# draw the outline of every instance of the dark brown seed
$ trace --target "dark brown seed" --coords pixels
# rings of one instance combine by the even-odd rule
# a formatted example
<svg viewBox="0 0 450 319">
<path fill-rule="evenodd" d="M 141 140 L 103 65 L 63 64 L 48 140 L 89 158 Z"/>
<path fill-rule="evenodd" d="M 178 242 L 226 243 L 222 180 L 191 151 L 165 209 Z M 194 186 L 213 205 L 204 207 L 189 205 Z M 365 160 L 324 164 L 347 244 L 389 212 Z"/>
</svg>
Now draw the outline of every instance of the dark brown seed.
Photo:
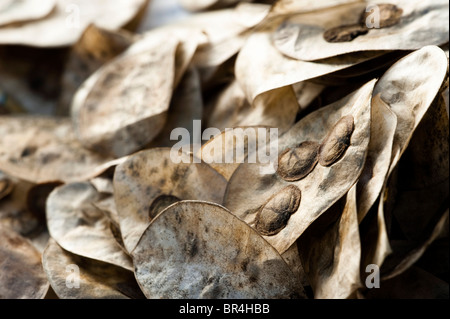
<svg viewBox="0 0 450 319">
<path fill-rule="evenodd" d="M 323 36 L 326 41 L 332 43 L 345 42 L 349 42 L 361 35 L 368 34 L 368 29 L 364 26 L 357 24 L 354 25 L 348 25 L 340 26 L 329 29 L 324 32 Z"/>
<path fill-rule="evenodd" d="M 343 117 L 338 121 L 325 138 L 320 147 L 319 156 L 319 164 L 326 167 L 330 166 L 339 160 L 345 153 L 350 144 L 351 137 L 354 130 L 354 120 L 353 116 L 349 115 L 344 117 Z"/>
<path fill-rule="evenodd" d="M 175 196 L 169 195 L 161 195 L 156 198 L 153 201 L 149 209 L 149 216 L 150 220 L 151 220 L 157 216 L 160 212 L 169 206 L 181 200 Z"/>
<path fill-rule="evenodd" d="M 255 229 L 263 235 L 268 236 L 272 236 L 280 232 L 286 226 L 291 215 L 296 212 L 300 204 L 301 198 L 301 191 L 296 185 L 289 185 L 268 199 L 258 212 L 256 218 Z"/>
<path fill-rule="evenodd" d="M 278 163 L 277 172 L 280 177 L 287 181 L 297 181 L 302 179 L 306 177 L 315 167 L 318 161 L 319 143 L 310 141 L 307 141 L 302 143 L 298 146 L 294 148 L 285 150 L 278 158 Z"/>
<path fill-rule="evenodd" d="M 379 28 L 384 28 L 392 26 L 398 24 L 403 14 L 403 10 L 395 5 L 391 4 L 376 4 L 379 11 Z M 360 23 L 362 26 L 366 26 L 367 22 L 374 23 L 376 22 L 370 17 L 374 14 L 372 10 L 368 12 L 365 11 L 361 14 Z"/>
</svg>

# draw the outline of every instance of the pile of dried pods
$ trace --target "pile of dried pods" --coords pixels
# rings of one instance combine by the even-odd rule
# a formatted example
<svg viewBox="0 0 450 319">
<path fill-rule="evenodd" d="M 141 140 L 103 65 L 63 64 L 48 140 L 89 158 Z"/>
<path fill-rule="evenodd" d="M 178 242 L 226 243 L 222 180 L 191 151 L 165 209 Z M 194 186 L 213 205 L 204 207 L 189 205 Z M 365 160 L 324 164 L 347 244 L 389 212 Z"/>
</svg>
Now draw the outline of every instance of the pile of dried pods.
<svg viewBox="0 0 450 319">
<path fill-rule="evenodd" d="M 148 0 L 70 0 L 22 1 L 0 0 L 0 225 L 0 298 L 448 298 L 449 248 L 449 161 L 448 80 L 449 0 L 286 0 L 257 2 L 225 0 L 179 1 L 186 9 L 204 11 L 145 32 L 136 32 L 148 9 Z M 248 134 L 240 142 L 230 128 L 239 128 Z M 262 152 L 270 159 L 269 164 L 258 157 Z M 181 132 L 189 137 L 180 141 Z"/>
</svg>

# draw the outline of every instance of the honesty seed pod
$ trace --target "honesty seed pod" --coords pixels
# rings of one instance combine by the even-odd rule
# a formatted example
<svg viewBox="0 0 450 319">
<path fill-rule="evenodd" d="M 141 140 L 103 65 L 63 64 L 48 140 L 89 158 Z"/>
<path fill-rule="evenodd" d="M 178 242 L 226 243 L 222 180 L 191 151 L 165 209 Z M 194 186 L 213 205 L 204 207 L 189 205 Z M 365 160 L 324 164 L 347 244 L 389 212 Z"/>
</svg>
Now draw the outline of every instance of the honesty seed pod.
<svg viewBox="0 0 450 319">
<path fill-rule="evenodd" d="M 277 172 L 284 180 L 289 181 L 297 181 L 307 176 L 314 168 L 318 162 L 319 144 L 316 142 L 309 141 L 305 141 L 298 146 L 294 148 L 288 148 L 279 156 L 278 161 L 278 165 Z"/>
<path fill-rule="evenodd" d="M 299 207 L 301 199 L 301 191 L 296 185 L 289 185 L 268 199 L 265 205 L 261 207 L 256 217 L 255 227 L 262 235 L 271 236 L 276 234 L 286 226 L 291 215 L 297 211 Z"/>
<path fill-rule="evenodd" d="M 393 4 L 377 4 L 377 8 L 379 15 L 379 21 L 376 22 L 379 23 L 379 28 L 384 28 L 392 26 L 398 24 L 403 14 L 403 11 L 404 10 Z M 365 26 L 367 22 L 371 17 L 373 13 L 371 10 L 366 9 L 361 15 L 360 21 L 360 25 Z"/>
<path fill-rule="evenodd" d="M 354 130 L 354 119 L 352 115 L 347 115 L 339 120 L 328 134 L 320 146 L 319 161 L 321 165 L 326 167 L 330 166 L 339 160 L 343 155 L 349 146 L 350 142 L 351 136 Z"/>
</svg>

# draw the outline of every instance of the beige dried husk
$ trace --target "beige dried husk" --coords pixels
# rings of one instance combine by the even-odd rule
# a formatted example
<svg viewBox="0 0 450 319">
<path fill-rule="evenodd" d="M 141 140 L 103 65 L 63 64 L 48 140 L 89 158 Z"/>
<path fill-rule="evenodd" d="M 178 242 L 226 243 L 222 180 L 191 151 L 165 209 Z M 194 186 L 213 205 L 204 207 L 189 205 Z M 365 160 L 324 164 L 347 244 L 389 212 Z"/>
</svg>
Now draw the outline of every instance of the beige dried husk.
<svg viewBox="0 0 450 319">
<path fill-rule="evenodd" d="M 0 299 L 43 299 L 48 291 L 49 283 L 42 267 L 41 260 L 41 254 L 29 241 L 8 227 L 0 223 L 0 274 Z"/>
<path fill-rule="evenodd" d="M 341 299 L 354 298 L 357 289 L 363 286 L 360 277 L 361 246 L 357 219 L 356 186 L 353 186 L 346 195 L 318 218 L 302 235 L 297 241 L 298 249 L 305 272 L 313 290 L 315 299 Z"/>
<path fill-rule="evenodd" d="M 110 221 L 104 214 L 104 213 L 93 205 L 97 201 L 101 200 L 103 196 L 88 182 L 67 184 L 57 188 L 51 193 L 47 201 L 47 223 L 51 237 L 64 249 L 74 254 L 86 257 L 115 265 L 123 268 L 132 271 L 133 267 L 130 257 L 126 254 L 117 242 L 110 227 Z"/>
<path fill-rule="evenodd" d="M 362 266 L 373 264 L 382 265 L 387 256 L 393 252 L 389 240 L 388 229 L 386 218 L 390 219 L 392 212 L 385 211 L 386 199 L 390 201 L 397 200 L 395 183 L 398 172 L 398 164 L 403 154 L 407 149 L 414 132 L 428 111 L 440 89 L 447 72 L 447 66 L 448 60 L 445 54 L 440 48 L 433 46 L 427 46 L 408 55 L 397 62 L 383 75 L 377 83 L 374 90 L 374 96 L 380 94 L 380 98 L 390 107 L 397 117 L 397 126 L 394 135 L 390 167 L 380 194 L 381 200 L 377 201 L 374 213 L 368 222 L 370 231 L 364 235 Z M 421 140 L 427 142 L 418 146 L 419 151 L 424 145 L 432 146 L 427 153 L 426 166 L 434 166 L 440 177 L 448 179 L 448 165 L 446 173 L 444 163 L 437 158 L 428 156 L 432 154 L 448 154 L 448 145 L 443 141 L 448 140 L 448 122 L 443 120 L 442 113 L 443 104 L 437 105 L 437 114 L 442 114 L 434 118 L 433 127 L 437 125 L 439 134 L 429 140 L 435 142 L 427 143 L 428 136 Z M 439 202 L 445 198 L 439 195 L 446 192 L 448 197 L 448 189 L 440 178 L 436 179 L 436 175 L 426 172 L 424 176 L 432 176 L 430 187 L 434 184 L 435 189 L 428 188 L 428 196 L 417 197 L 418 193 L 407 199 L 406 204 L 412 199 L 414 203 L 425 198 L 424 204 L 428 205 L 435 194 L 439 199 L 434 209 L 439 209 Z M 407 224 L 411 223 L 418 227 L 424 226 L 416 219 L 433 215 L 425 214 L 419 207 L 419 212 L 413 219 L 409 214 L 409 210 L 403 212 L 408 217 L 403 219 Z M 427 190 L 422 185 L 418 189 L 419 193 Z M 444 147 L 436 146 L 444 143 Z M 414 87 L 414 94 L 410 93 Z M 417 235 L 423 235 L 420 231 Z M 390 215 L 385 217 L 386 212 Z"/>
<path fill-rule="evenodd" d="M 305 141 L 313 141 L 321 143 L 331 129 L 343 116 L 352 115 L 354 119 L 354 130 L 351 136 L 350 145 L 341 159 L 329 167 L 318 166 L 306 177 L 299 181 L 291 183 L 285 181 L 275 173 L 269 174 L 261 174 L 261 167 L 268 164 L 254 164 L 242 163 L 230 179 L 224 201 L 224 205 L 240 218 L 250 224 L 254 223 L 255 214 L 260 207 L 268 198 L 288 185 L 297 185 L 303 193 L 299 209 L 293 213 L 284 229 L 274 236 L 264 236 L 280 253 L 284 253 L 311 224 L 316 219 L 339 199 L 347 193 L 359 177 L 364 165 L 370 136 L 371 107 L 370 102 L 375 79 L 346 97 L 326 107 L 320 109 L 303 118 L 278 140 L 278 154 L 288 148 L 294 147 Z"/>
<path fill-rule="evenodd" d="M 135 280 L 133 272 L 120 267 L 76 255 L 66 251 L 57 244 L 55 240 L 50 240 L 48 245 L 44 252 L 42 259 L 42 264 L 51 286 L 59 298 L 64 299 L 142 299 L 144 297 Z"/>
<path fill-rule="evenodd" d="M 280 52 L 293 58 L 306 61 L 314 61 L 354 52 L 365 51 L 394 50 L 414 50 L 419 49 L 426 45 L 440 45 L 449 41 L 449 29 L 447 21 L 449 20 L 449 3 L 445 0 L 395 0 L 387 2 L 395 5 L 403 11 L 400 21 L 393 26 L 381 28 L 369 28 L 367 34 L 358 36 L 351 41 L 335 43 L 327 42 L 324 37 L 325 31 L 338 26 L 358 24 L 362 13 L 371 10 L 373 5 L 387 3 L 382 0 L 376 0 L 367 2 L 359 2 L 328 11 L 322 11 L 319 17 L 313 20 L 306 15 L 300 14 L 287 19 L 274 34 L 274 44 Z"/>
<path fill-rule="evenodd" d="M 124 244 L 129 253 L 133 250 L 145 229 L 158 212 L 158 210 L 150 211 L 151 205 L 165 199 L 170 200 L 164 205 L 167 206 L 177 200 L 203 200 L 218 203 L 222 202 L 226 186 L 226 180 L 210 166 L 191 155 L 183 153 L 179 154 L 184 163 L 176 163 L 172 161 L 170 148 L 156 148 L 140 152 L 133 155 L 124 163 L 117 167 L 114 176 L 114 195 Z M 160 212 L 163 207 L 158 207 Z"/>
<path fill-rule="evenodd" d="M 145 295 L 149 298 L 197 299 L 202 298 L 214 299 L 227 298 L 253 299 L 292 298 L 305 298 L 304 292 L 299 280 L 291 271 L 283 259 L 272 246 L 267 243 L 258 233 L 221 206 L 211 203 L 196 201 L 183 201 L 169 207 L 153 220 L 141 237 L 133 253 L 136 277 Z"/>
<path fill-rule="evenodd" d="M 0 172 L 0 200 L 10 194 L 11 192 L 14 188 L 14 184 L 15 184 L 13 180 L 1 171 Z"/>
<path fill-rule="evenodd" d="M 114 160 L 112 157 L 108 157 L 86 150 L 76 138 L 73 131 L 70 119 L 39 116 L 0 116 L 0 135 L 9 137 L 0 140 L 0 169 L 12 176 L 35 183 L 41 183 L 58 181 L 67 182 L 82 181 L 99 175 L 107 169 L 121 162 L 126 158 Z"/>
<path fill-rule="evenodd" d="M 64 66 L 64 72 L 62 76 L 62 91 L 59 96 L 58 115 L 69 115 L 72 99 L 77 90 L 89 76 L 100 68 L 101 66 L 110 61 L 130 46 L 134 40 L 134 36 L 124 30 L 115 31 L 103 29 L 91 23 L 84 31 L 77 42 L 71 48 Z"/>
<path fill-rule="evenodd" d="M 380 55 L 382 53 L 365 52 L 354 55 L 348 55 L 332 58 L 325 61 L 317 62 L 308 62 L 292 59 L 282 54 L 272 45 L 271 34 L 282 23 L 282 19 L 277 18 L 270 21 L 250 35 L 237 57 L 235 69 L 236 78 L 244 92 L 248 100 L 253 105 L 257 99 L 265 100 L 263 93 L 297 83 L 315 78 L 341 70 L 348 68 L 357 64 L 371 59 Z M 255 52 L 264 52 L 264 54 L 255 54 Z"/>
<path fill-rule="evenodd" d="M 148 4 L 148 0 L 117 0 L 113 2 L 106 0 L 57 0 L 56 5 L 49 15 L 42 19 L 34 21 L 30 21 L 22 25 L 9 25 L 0 29 L 0 44 L 13 44 L 40 47 L 58 47 L 71 45 L 77 41 L 87 26 L 94 22 L 98 27 L 106 29 L 116 30 L 129 24 Z"/>
<path fill-rule="evenodd" d="M 26 23 L 31 21 L 40 19 L 44 18 L 52 11 L 56 4 L 56 0 L 45 0 L 41 1 L 27 0 L 15 0 L 11 1 L 2 1 L 2 4 L 0 4 L 0 26 L 2 27 L 9 24 L 16 23 Z"/>
</svg>

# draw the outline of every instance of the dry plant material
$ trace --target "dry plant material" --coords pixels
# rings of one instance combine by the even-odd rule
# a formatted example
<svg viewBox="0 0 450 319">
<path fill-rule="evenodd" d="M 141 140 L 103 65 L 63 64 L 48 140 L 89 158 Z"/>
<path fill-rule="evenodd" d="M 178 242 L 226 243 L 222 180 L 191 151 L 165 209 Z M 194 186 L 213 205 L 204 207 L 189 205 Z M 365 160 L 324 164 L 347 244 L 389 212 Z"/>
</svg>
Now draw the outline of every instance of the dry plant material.
<svg viewBox="0 0 450 319">
<path fill-rule="evenodd" d="M 36 183 L 40 183 L 60 181 L 65 182 L 79 181 L 97 176 L 108 168 L 115 165 L 122 160 L 113 161 L 113 158 L 104 156 L 85 149 L 76 138 L 72 128 L 70 119 L 39 116 L 1 116 L 0 121 L 0 135 L 7 137 L 0 140 L 0 169 L 12 176 Z"/>
<path fill-rule="evenodd" d="M 371 109 L 370 102 L 375 81 L 371 81 L 356 91 L 342 99 L 328 106 L 311 113 L 296 124 L 278 140 L 278 148 L 280 152 L 288 148 L 294 147 L 303 141 L 322 141 L 338 120 L 347 115 L 352 115 L 354 119 L 354 128 L 350 145 L 344 155 L 340 160 L 329 167 L 319 165 L 304 179 L 290 183 L 283 180 L 277 173 L 269 174 L 260 174 L 260 168 L 268 164 L 255 164 L 243 163 L 235 172 L 230 180 L 224 200 L 224 205 L 240 218 L 249 223 L 253 223 L 258 208 L 270 197 L 288 185 L 294 185 L 298 187 L 303 195 L 299 208 L 291 217 L 285 228 L 273 236 L 264 236 L 280 253 L 284 253 L 311 224 L 316 219 L 339 199 L 344 196 L 357 180 L 363 168 L 370 136 L 370 123 Z"/>
<path fill-rule="evenodd" d="M 0 30 L 0 44 L 13 44 L 40 47 L 58 47 L 71 45 L 77 41 L 86 27 L 92 23 L 101 28 L 112 30 L 117 30 L 132 22 L 135 17 L 138 17 L 138 13 L 146 7 L 148 0 L 119 0 L 112 2 L 105 0 L 99 0 L 95 1 L 87 0 L 56 0 L 56 6 L 49 14 L 41 19 L 33 21 L 26 21 L 18 25 L 14 24 L 3 26 Z M 39 6 L 35 6 L 35 1 L 30 0 L 31 5 L 42 9 L 47 6 L 48 0 L 44 1 L 45 6 L 39 2 Z M 15 3 L 25 1 L 14 1 Z M 21 10 L 21 14 L 26 13 Z"/>
<path fill-rule="evenodd" d="M 44 18 L 52 11 L 56 4 L 56 0 L 45 0 L 37 2 L 32 0 L 19 0 L 11 1 L 2 1 L 2 4 L 0 6 L 0 26 L 4 27 L 3 26 L 14 23 L 28 23 L 26 22 Z"/>
<path fill-rule="evenodd" d="M 57 188 L 51 193 L 47 201 L 47 223 L 51 237 L 63 248 L 69 252 L 75 254 L 115 265 L 129 270 L 133 269 L 130 257 L 126 254 L 116 241 L 115 237 L 110 228 L 109 220 L 102 211 L 92 205 L 103 197 L 89 182 L 68 184 Z"/>
<path fill-rule="evenodd" d="M 0 280 L 0 299 L 43 299 L 45 296 L 49 287 L 49 283 L 42 267 L 41 260 L 41 255 L 37 249 L 26 239 L 7 227 L 0 224 Z"/>
<path fill-rule="evenodd" d="M 171 159 L 171 148 L 153 148 L 153 149 L 136 153 L 125 162 L 117 167 L 114 177 L 114 193 L 117 210 L 120 221 L 120 227 L 127 252 L 132 252 L 140 238 L 157 211 L 161 210 L 161 203 L 170 204 L 176 199 L 185 200 L 201 200 L 218 203 L 222 202 L 226 184 L 226 180 L 210 166 L 191 155 L 183 153 L 174 154 L 181 160 L 178 164 Z M 155 200 L 161 201 L 157 206 Z M 166 196 L 165 200 L 160 196 Z"/>
<path fill-rule="evenodd" d="M 354 119 L 352 115 L 348 115 L 341 118 L 330 131 L 323 141 L 320 146 L 319 155 L 319 161 L 320 165 L 328 167 L 338 161 L 345 153 L 350 144 L 351 137 L 354 130 Z"/>
<path fill-rule="evenodd" d="M 136 151 L 152 140 L 161 130 L 165 123 L 174 84 L 175 62 L 175 55 L 178 44 L 176 39 L 160 39 L 165 41 L 154 43 L 152 49 L 137 53 L 127 54 L 128 50 L 117 59 L 106 65 L 88 79 L 84 86 L 76 93 L 72 110 L 72 114 L 78 137 L 88 148 L 117 157 L 124 156 Z"/>
<path fill-rule="evenodd" d="M 10 194 L 14 187 L 14 182 L 6 175 L 4 173 L 0 171 L 0 200 Z"/>
<path fill-rule="evenodd" d="M 109 264 L 76 255 L 66 251 L 59 246 L 54 240 L 50 240 L 42 258 L 42 262 L 45 272 L 52 287 L 58 297 L 62 299 L 140 299 L 144 298 L 131 271 Z"/>
<path fill-rule="evenodd" d="M 258 233 L 221 206 L 211 203 L 196 201 L 183 201 L 169 207 L 153 220 L 141 237 L 133 253 L 133 258 L 137 280 L 147 298 L 185 298 L 189 299 L 208 298 L 251 298 L 305 298 L 303 288 L 280 255 Z"/>
<path fill-rule="evenodd" d="M 287 224 L 291 215 L 297 211 L 301 200 L 301 191 L 296 185 L 289 185 L 271 197 L 267 201 L 258 211 L 254 227 L 263 235 L 268 236 L 272 236 L 280 232 Z"/>
<path fill-rule="evenodd" d="M 300 180 L 306 177 L 315 167 L 318 162 L 320 145 L 316 142 L 307 141 L 300 143 L 296 148 L 289 148 L 279 155 L 277 173 L 285 180 L 291 182 Z"/>
<path fill-rule="evenodd" d="M 428 45 L 441 45 L 449 41 L 449 28 L 446 22 L 449 18 L 449 5 L 447 0 L 413 0 L 398 0 L 387 2 L 383 0 L 378 0 L 367 2 L 359 2 L 321 11 L 321 18 L 314 21 L 302 14 L 295 15 L 287 19 L 274 34 L 274 44 L 284 54 L 290 57 L 306 61 L 314 61 L 360 51 L 398 50 L 416 50 Z"/>
</svg>

